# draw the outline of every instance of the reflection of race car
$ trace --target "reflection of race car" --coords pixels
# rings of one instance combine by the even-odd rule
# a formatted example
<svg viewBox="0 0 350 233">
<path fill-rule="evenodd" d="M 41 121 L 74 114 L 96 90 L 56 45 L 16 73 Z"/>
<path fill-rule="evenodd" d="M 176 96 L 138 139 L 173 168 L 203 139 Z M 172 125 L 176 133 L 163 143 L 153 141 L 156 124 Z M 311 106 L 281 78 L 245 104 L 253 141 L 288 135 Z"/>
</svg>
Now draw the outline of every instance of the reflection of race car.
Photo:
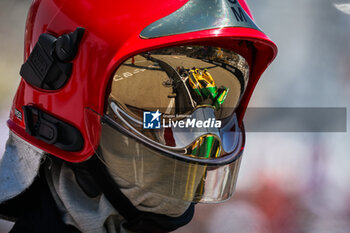
<svg viewBox="0 0 350 233">
<path fill-rule="evenodd" d="M 195 67 L 189 71 L 189 83 L 192 88 L 194 91 L 202 101 L 209 98 L 213 101 L 213 105 L 216 109 L 220 109 L 221 106 L 225 100 L 228 92 L 229 88 L 222 86 L 218 88 L 217 87 L 214 80 L 210 74 L 207 70 L 208 69 L 201 70 Z"/>
</svg>

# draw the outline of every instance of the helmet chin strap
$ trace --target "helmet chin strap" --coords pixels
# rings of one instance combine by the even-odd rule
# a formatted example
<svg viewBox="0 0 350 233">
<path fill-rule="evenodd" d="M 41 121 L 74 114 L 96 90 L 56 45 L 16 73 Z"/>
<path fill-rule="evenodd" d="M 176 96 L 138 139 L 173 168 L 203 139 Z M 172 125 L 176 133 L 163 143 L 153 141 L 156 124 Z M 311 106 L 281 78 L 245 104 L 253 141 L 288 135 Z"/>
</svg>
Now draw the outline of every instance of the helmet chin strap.
<svg viewBox="0 0 350 233">
<path fill-rule="evenodd" d="M 78 164 L 70 164 L 76 176 L 78 184 L 79 184 L 89 197 L 94 197 L 101 193 L 103 193 L 115 209 L 125 218 L 126 222 L 123 226 L 127 229 L 133 232 L 138 233 L 150 232 L 155 233 L 164 233 L 172 231 L 189 223 L 193 217 L 194 213 L 194 202 L 189 207 L 181 216 L 175 217 L 170 217 L 166 215 L 151 213 L 138 210 L 131 202 L 121 191 L 119 186 L 113 179 L 105 166 L 95 154 L 88 161 Z"/>
</svg>

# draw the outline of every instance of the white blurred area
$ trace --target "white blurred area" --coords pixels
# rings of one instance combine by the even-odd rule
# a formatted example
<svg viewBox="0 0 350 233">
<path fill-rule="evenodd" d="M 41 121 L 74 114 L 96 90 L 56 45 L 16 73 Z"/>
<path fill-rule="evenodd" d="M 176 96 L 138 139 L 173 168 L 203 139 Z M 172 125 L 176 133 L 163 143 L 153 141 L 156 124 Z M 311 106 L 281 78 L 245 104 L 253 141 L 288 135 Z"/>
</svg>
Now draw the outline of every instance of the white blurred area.
<svg viewBox="0 0 350 233">
<path fill-rule="evenodd" d="M 31 1 L 27 0 L 1 0 L 0 3 L 0 78 L 0 158 L 2 157 L 8 135 L 8 129 L 6 122 L 8 118 L 9 112 L 15 92 L 20 80 L 19 71 L 23 60 L 24 30 L 26 17 Z M 0 219 L 0 233 L 9 232 L 13 224 L 9 222 Z"/>
<path fill-rule="evenodd" d="M 8 134 L 8 129 L 6 123 L 14 94 L 20 79 L 19 71 L 23 60 L 24 30 L 26 17 L 31 1 L 27 0 L 2 0 L 0 3 L 0 37 L 1 41 L 0 46 L 0 117 L 0 157 L 2 156 Z"/>
<path fill-rule="evenodd" d="M 246 147 L 235 194 L 228 202 L 208 205 L 197 204 L 194 220 L 188 225 L 176 231 L 184 233 L 327 233 L 350 233 L 350 158 L 349 133 L 251 133 L 247 132 Z M 250 106 L 260 107 L 350 107 L 350 19 L 349 10 L 350 0 L 337 1 L 311 0 L 282 1 L 270 0 L 247 0 L 258 24 L 270 38 L 275 41 L 279 48 L 278 57 L 263 75 L 252 98 Z M 24 25 L 27 10 L 30 4 L 30 0 L 2 0 L 0 4 L 0 73 L 0 158 L 3 152 L 8 131 L 5 123 L 19 77 L 18 72 L 22 62 Z M 10 225 L 0 223 L 0 233 L 8 232 Z"/>
</svg>

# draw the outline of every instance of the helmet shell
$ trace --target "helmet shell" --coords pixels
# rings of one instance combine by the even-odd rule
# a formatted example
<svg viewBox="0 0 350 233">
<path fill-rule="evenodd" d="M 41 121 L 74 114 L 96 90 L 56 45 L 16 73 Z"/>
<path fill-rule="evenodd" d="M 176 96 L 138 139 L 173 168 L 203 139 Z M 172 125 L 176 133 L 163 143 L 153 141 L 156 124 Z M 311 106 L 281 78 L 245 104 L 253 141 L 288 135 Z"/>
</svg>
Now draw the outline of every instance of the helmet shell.
<svg viewBox="0 0 350 233">
<path fill-rule="evenodd" d="M 10 129 L 25 140 L 51 154 L 71 162 L 81 162 L 93 155 L 95 146 L 89 143 L 87 130 L 99 131 L 98 123 L 86 127 L 84 118 L 86 109 L 91 109 L 101 115 L 104 115 L 106 94 L 112 76 L 119 65 L 126 59 L 133 55 L 163 47 L 188 44 L 202 44 L 215 46 L 233 50 L 247 59 L 251 68 L 249 82 L 237 113 L 241 122 L 243 118 L 244 112 L 255 86 L 261 75 L 277 54 L 277 47 L 262 31 L 250 28 L 238 27 L 217 28 L 149 39 L 144 39 L 139 36 L 142 30 L 154 22 L 174 12 L 186 4 L 187 0 L 166 1 L 160 0 L 151 0 L 147 1 L 135 0 L 132 5 L 127 1 L 107 0 L 103 1 L 83 0 L 70 1 L 66 0 L 34 0 L 29 11 L 26 25 L 24 62 L 28 58 L 39 37 L 43 33 L 47 33 L 57 36 L 74 31 L 78 27 L 82 27 L 86 30 L 79 47 L 78 53 L 73 62 L 73 69 L 71 77 L 61 89 L 53 91 L 39 89 L 28 84 L 22 78 L 14 99 L 8 123 Z M 82 150 L 76 152 L 64 151 L 54 146 L 41 141 L 26 133 L 24 119 L 18 117 L 18 112 L 23 113 L 22 106 L 32 105 L 53 116 L 77 128 L 81 133 L 85 142 Z M 239 3 L 249 16 L 253 17 L 245 1 L 241 0 Z M 241 41 L 250 41 L 252 46 L 248 47 Z M 231 2 L 236 0 L 225 0 Z"/>
</svg>

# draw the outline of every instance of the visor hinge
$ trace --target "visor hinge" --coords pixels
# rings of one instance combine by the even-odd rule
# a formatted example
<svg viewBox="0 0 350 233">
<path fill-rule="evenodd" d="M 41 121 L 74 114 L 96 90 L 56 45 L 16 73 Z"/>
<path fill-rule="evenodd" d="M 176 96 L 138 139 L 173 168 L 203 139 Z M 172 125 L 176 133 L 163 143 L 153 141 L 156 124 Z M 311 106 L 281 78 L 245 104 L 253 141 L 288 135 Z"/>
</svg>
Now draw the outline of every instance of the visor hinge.
<svg viewBox="0 0 350 233">
<path fill-rule="evenodd" d="M 78 151 L 82 149 L 83 145 L 83 138 L 80 132 L 74 127 L 44 112 L 32 106 L 23 106 L 23 110 L 25 119 L 26 132 L 30 135 L 46 143 L 51 144 L 63 150 L 70 151 Z"/>
<path fill-rule="evenodd" d="M 54 36 L 47 33 L 40 34 L 38 41 L 35 45 L 26 62 L 21 66 L 20 74 L 26 82 L 38 88 L 48 90 L 57 90 L 64 86 L 67 82 L 71 75 L 73 67 L 73 63 L 70 63 L 76 56 L 80 42 L 84 34 L 85 28 L 78 27 L 74 32 L 62 35 L 57 38 Z"/>
</svg>

